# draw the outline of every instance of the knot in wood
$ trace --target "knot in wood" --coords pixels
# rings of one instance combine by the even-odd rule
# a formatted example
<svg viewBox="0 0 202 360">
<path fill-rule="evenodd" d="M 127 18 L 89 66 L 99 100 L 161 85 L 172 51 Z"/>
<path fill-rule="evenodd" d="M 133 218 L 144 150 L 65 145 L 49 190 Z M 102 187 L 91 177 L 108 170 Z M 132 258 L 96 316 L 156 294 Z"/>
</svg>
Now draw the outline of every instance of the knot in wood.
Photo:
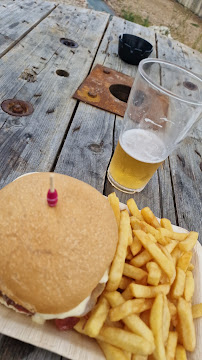
<svg viewBox="0 0 202 360">
<path fill-rule="evenodd" d="M 104 142 L 102 140 L 100 144 L 90 144 L 88 147 L 88 149 L 95 153 L 98 153 L 102 151 L 103 145 Z"/>
</svg>

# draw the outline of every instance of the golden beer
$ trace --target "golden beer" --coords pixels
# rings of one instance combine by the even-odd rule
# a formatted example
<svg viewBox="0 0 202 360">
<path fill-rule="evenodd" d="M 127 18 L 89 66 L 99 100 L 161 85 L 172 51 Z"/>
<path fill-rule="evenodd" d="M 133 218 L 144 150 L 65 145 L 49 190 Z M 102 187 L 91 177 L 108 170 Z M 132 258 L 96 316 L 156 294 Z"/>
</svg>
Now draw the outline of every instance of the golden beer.
<svg viewBox="0 0 202 360">
<path fill-rule="evenodd" d="M 134 146 L 129 146 L 132 148 L 130 154 L 133 150 L 137 150 L 130 155 L 124 150 L 119 141 L 109 167 L 108 174 L 108 178 L 111 183 L 116 187 L 122 190 L 131 190 L 129 189 L 138 190 L 142 190 L 151 178 L 154 173 L 164 160 L 162 157 L 163 144 L 161 143 L 159 144 L 159 140 L 153 139 L 153 150 L 155 150 L 155 155 L 151 156 L 152 144 L 147 150 L 148 144 L 148 137 L 144 130 L 131 130 L 127 131 L 131 139 L 130 142 L 132 141 L 136 143 L 136 147 Z M 126 150 L 127 149 L 127 140 L 124 145 Z M 154 161 L 158 157 L 160 161 Z M 137 135 L 140 138 L 137 142 Z"/>
</svg>

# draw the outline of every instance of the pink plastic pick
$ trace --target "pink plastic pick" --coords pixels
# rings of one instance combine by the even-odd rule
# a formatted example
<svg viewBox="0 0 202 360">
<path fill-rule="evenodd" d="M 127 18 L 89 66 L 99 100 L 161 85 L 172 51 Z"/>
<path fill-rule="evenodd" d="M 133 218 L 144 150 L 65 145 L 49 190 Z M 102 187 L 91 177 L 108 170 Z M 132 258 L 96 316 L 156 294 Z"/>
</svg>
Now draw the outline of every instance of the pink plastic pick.
<svg viewBox="0 0 202 360">
<path fill-rule="evenodd" d="M 56 205 L 58 201 L 58 195 L 56 189 L 54 188 L 53 175 L 52 173 L 50 176 L 50 188 L 47 194 L 47 201 L 49 206 L 52 207 L 56 206 Z"/>
</svg>

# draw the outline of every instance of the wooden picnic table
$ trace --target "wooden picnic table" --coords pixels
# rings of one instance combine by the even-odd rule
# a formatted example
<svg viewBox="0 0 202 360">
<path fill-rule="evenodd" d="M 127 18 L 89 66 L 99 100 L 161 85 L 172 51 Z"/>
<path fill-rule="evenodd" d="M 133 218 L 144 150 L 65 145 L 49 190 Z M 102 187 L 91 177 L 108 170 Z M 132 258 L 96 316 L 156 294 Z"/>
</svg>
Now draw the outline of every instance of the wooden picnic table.
<svg viewBox="0 0 202 360">
<path fill-rule="evenodd" d="M 0 0 L 0 101 L 15 98 L 31 102 L 35 111 L 29 116 L 18 117 L 9 115 L 0 109 L 0 188 L 24 173 L 39 171 L 53 171 L 69 175 L 89 183 L 103 194 L 107 195 L 114 190 L 107 180 L 106 173 L 113 152 L 118 140 L 122 118 L 113 114 L 88 105 L 72 98 L 75 91 L 97 63 L 134 77 L 138 67 L 124 63 L 118 56 L 118 36 L 123 33 L 130 33 L 145 38 L 154 45 L 152 56 L 170 61 L 192 70 L 198 75 L 202 75 L 202 58 L 201 54 L 176 41 L 160 35 L 153 30 L 117 17 L 110 18 L 108 14 L 61 4 L 50 2 L 26 0 Z M 202 163 L 201 122 L 195 128 L 159 169 L 142 193 L 133 195 L 139 207 L 150 206 L 157 217 L 167 217 L 175 224 L 190 230 L 202 231 L 201 216 L 201 202 L 202 196 L 201 179 Z M 0 340 L 0 360 L 23 359 L 31 360 L 42 359 L 54 360 L 65 359 L 52 353 L 1 335 Z M 59 38 L 70 38 L 80 45 L 73 49 L 62 44 Z M 116 191 L 121 201 L 124 202 L 132 196 Z M 70 76 L 64 77 L 56 74 L 57 69 L 67 71 Z"/>
</svg>

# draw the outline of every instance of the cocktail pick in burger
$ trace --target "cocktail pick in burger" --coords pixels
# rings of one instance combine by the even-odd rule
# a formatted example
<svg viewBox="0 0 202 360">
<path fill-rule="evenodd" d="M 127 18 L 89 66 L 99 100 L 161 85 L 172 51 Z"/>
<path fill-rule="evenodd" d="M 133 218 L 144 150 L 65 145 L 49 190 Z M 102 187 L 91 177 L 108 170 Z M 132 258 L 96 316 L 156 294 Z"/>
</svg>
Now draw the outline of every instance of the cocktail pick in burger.
<svg viewBox="0 0 202 360">
<path fill-rule="evenodd" d="M 62 330 L 73 327 L 80 316 L 87 314 L 94 306 L 98 297 L 102 292 L 108 279 L 108 272 L 116 250 L 118 235 L 118 228 L 113 211 L 107 199 L 95 189 L 86 183 L 65 175 L 54 173 L 55 184 L 58 194 L 62 195 L 62 201 L 58 201 L 56 208 L 48 206 L 46 197 L 48 185 L 50 178 L 50 173 L 34 173 L 17 179 L 0 190 L 0 282 L 0 303 L 16 311 L 29 315 L 35 322 L 42 323 L 46 320 L 55 320 L 55 324 Z"/>
<path fill-rule="evenodd" d="M 47 201 L 49 206 L 51 207 L 55 207 L 58 201 L 58 195 L 57 191 L 54 187 L 54 175 L 52 174 L 50 174 L 50 189 L 48 190 L 47 197 Z"/>
</svg>

